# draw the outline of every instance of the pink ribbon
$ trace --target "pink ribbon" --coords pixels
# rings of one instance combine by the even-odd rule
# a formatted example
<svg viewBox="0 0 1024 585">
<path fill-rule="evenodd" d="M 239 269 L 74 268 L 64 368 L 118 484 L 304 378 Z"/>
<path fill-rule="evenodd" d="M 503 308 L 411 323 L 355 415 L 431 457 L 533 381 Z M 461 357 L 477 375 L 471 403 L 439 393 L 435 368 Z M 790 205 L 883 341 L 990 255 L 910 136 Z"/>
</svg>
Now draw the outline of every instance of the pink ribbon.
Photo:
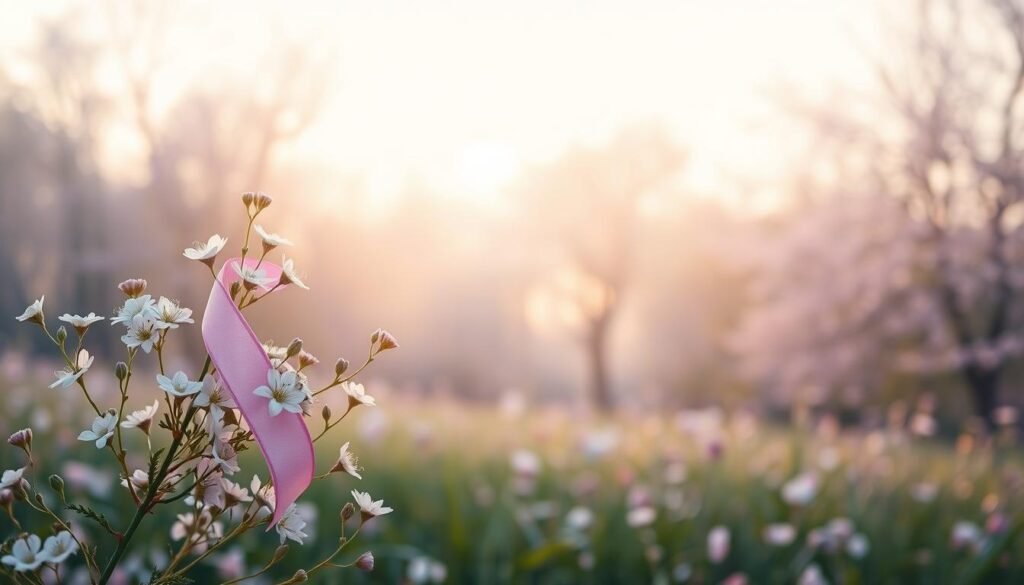
<svg viewBox="0 0 1024 585">
<path fill-rule="evenodd" d="M 311 483 L 314 471 L 314 453 L 311 439 L 301 414 L 282 411 L 276 416 L 271 416 L 268 409 L 268 400 L 253 393 L 256 388 L 267 384 L 267 375 L 272 366 L 263 346 L 233 301 L 229 291 L 232 284 L 241 279 L 233 267 L 240 259 L 234 258 L 224 264 L 212 288 L 202 322 L 202 335 L 207 351 L 216 370 L 220 384 L 230 393 L 251 430 L 268 466 L 274 487 L 275 497 L 275 508 L 270 527 L 275 524 Z M 267 293 L 280 279 L 281 267 L 265 261 L 259 264 L 262 274 L 269 279 L 269 284 L 258 288 Z M 256 268 L 256 259 L 246 259 L 245 267 Z"/>
</svg>

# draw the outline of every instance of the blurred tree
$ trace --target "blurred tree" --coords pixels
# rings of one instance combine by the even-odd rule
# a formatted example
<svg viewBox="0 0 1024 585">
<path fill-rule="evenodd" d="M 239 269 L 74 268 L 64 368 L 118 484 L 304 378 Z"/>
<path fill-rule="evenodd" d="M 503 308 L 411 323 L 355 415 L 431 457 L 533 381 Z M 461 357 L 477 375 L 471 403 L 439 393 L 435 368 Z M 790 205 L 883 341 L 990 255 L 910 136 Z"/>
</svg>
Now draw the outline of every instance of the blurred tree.
<svg viewBox="0 0 1024 585">
<path fill-rule="evenodd" d="M 1019 301 L 1024 278 L 1022 250 L 1024 214 L 1024 152 L 1021 95 L 1024 84 L 1024 6 L 1017 0 L 922 0 L 915 5 L 912 34 L 897 37 L 908 41 L 876 63 L 882 107 L 870 98 L 813 114 L 824 144 L 834 147 L 838 162 L 831 169 L 830 183 L 839 185 L 841 199 L 813 206 L 772 250 L 786 257 L 777 275 L 763 279 L 760 308 L 749 316 L 737 339 L 751 369 L 767 374 L 769 354 L 787 384 L 832 388 L 878 382 L 890 366 L 926 372 L 957 371 L 965 381 L 978 416 L 991 428 L 1000 384 L 1008 362 L 1024 351 L 1024 307 Z"/>
<path fill-rule="evenodd" d="M 610 410 L 615 404 L 609 377 L 608 346 L 613 324 L 627 287 L 645 198 L 668 186 L 683 165 L 683 154 L 663 131 L 655 127 L 638 127 L 621 132 L 604 148 L 575 148 L 553 163 L 536 168 L 524 181 L 524 199 L 528 207 L 527 219 L 540 235 L 565 257 L 568 266 L 556 267 L 557 276 L 537 292 L 553 306 L 553 317 L 563 319 L 578 332 L 587 361 L 589 396 L 592 405 L 599 410 Z M 533 305 L 536 309 L 543 301 L 535 293 Z"/>
</svg>

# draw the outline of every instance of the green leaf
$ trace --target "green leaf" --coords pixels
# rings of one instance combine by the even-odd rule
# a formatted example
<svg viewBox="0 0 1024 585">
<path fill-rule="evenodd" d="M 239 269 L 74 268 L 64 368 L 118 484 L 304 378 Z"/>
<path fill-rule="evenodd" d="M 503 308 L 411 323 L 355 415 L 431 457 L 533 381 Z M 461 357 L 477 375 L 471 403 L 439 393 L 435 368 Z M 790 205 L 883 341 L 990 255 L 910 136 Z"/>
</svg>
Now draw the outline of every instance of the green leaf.
<svg viewBox="0 0 1024 585">
<path fill-rule="evenodd" d="M 115 536 L 119 536 L 119 534 L 109 523 L 105 516 L 86 506 L 75 504 L 67 504 L 66 508 L 76 512 L 100 525 L 105 530 L 110 534 Z"/>
</svg>

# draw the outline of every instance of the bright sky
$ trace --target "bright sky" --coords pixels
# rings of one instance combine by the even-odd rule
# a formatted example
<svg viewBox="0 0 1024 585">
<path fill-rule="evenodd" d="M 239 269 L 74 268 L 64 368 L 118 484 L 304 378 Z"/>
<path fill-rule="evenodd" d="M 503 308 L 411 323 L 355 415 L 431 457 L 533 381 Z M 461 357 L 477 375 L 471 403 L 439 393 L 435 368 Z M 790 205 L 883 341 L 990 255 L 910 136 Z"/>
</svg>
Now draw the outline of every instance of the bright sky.
<svg viewBox="0 0 1024 585">
<path fill-rule="evenodd" d="M 654 121 L 666 124 L 691 155 L 687 184 L 714 195 L 742 201 L 741 185 L 751 182 L 771 185 L 790 165 L 799 145 L 793 118 L 782 115 L 779 98 L 787 89 L 802 97 L 823 100 L 837 84 L 860 85 L 867 76 L 862 46 L 874 46 L 879 13 L 876 3 L 862 0 L 650 0 L 643 2 L 600 0 L 433 1 L 415 0 L 264 2 L 234 0 L 214 3 L 187 3 L 171 12 L 171 52 L 161 78 L 162 94 L 169 97 L 193 80 L 214 81 L 226 70 L 259 76 L 265 38 L 298 41 L 314 55 L 335 59 L 337 68 L 327 103 L 314 125 L 301 139 L 281 151 L 285 159 L 304 161 L 367 177 L 375 195 L 385 199 L 412 177 L 452 197 L 488 198 L 525 165 L 554 157 L 574 143 L 598 143 L 630 123 Z M 0 38 L 5 61 L 33 38 L 37 18 L 60 11 L 56 4 L 0 0 Z M 85 10 L 81 26 L 102 32 L 102 10 Z"/>
</svg>

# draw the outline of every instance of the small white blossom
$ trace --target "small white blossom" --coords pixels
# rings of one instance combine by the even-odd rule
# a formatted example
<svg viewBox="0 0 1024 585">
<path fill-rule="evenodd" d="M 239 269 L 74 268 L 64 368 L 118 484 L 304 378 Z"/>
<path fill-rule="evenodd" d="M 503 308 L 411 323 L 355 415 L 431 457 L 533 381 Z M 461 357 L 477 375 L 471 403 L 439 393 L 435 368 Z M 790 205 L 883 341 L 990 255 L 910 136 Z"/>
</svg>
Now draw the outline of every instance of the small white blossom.
<svg viewBox="0 0 1024 585">
<path fill-rule="evenodd" d="M 176 302 L 166 297 L 161 297 L 158 302 L 156 307 L 157 319 L 162 328 L 170 329 L 174 329 L 178 328 L 180 324 L 193 324 L 194 320 L 191 318 L 192 310 L 181 306 Z"/>
<path fill-rule="evenodd" d="M 330 471 L 332 473 L 339 471 L 343 471 L 348 474 L 359 479 L 363 479 L 359 473 L 358 460 L 354 454 L 348 450 L 350 443 L 346 442 L 340 449 L 339 456 L 337 461 Z"/>
<path fill-rule="evenodd" d="M 392 508 L 383 506 L 383 500 L 374 501 L 369 493 L 356 490 L 352 490 L 351 494 L 360 508 L 361 513 L 364 520 L 374 517 L 383 515 L 393 512 Z"/>
<path fill-rule="evenodd" d="M 153 404 L 141 410 L 135 411 L 128 415 L 124 421 L 119 424 L 124 429 L 137 428 L 148 434 L 153 418 L 156 414 L 160 402 L 156 399 Z"/>
<path fill-rule="evenodd" d="M 773 546 L 787 546 L 795 540 L 796 534 L 796 530 L 793 525 L 786 523 L 776 523 L 768 525 L 764 529 L 763 536 L 766 543 Z"/>
<path fill-rule="evenodd" d="M 240 262 L 233 262 L 232 267 L 242 280 L 254 286 L 264 286 L 270 283 L 272 279 L 268 277 L 263 270 L 247 266 L 242 266 Z"/>
<path fill-rule="evenodd" d="M 171 532 L 172 539 L 177 541 L 189 536 L 189 541 L 194 543 L 192 550 L 198 554 L 202 554 L 211 542 L 218 540 L 223 536 L 223 526 L 218 522 L 214 522 L 209 509 L 205 508 L 197 516 L 193 513 L 179 514 L 176 522 L 172 525 Z"/>
<path fill-rule="evenodd" d="M 655 522 L 657 514 L 653 507 L 645 505 L 633 508 L 628 511 L 626 520 L 628 525 L 633 528 L 639 528 L 649 526 Z"/>
<path fill-rule="evenodd" d="M 83 431 L 78 437 L 78 440 L 85 441 L 94 441 L 97 448 L 101 449 L 105 447 L 109 438 L 112 437 L 117 423 L 116 413 L 109 412 L 103 416 L 95 418 L 90 430 Z"/>
<path fill-rule="evenodd" d="M 714 564 L 718 564 L 725 560 L 729 553 L 731 542 L 731 536 L 728 528 L 721 526 L 716 526 L 710 530 L 707 536 L 708 559 Z"/>
<path fill-rule="evenodd" d="M 294 244 L 291 241 L 278 234 L 267 232 L 262 226 L 257 224 L 253 227 L 257 233 L 261 238 L 265 246 L 269 248 L 273 248 L 279 246 L 290 246 Z"/>
<path fill-rule="evenodd" d="M 77 543 L 70 532 L 66 531 L 61 532 L 48 538 L 45 542 L 41 555 L 46 560 L 43 562 L 56 563 L 61 563 L 69 557 L 77 552 L 78 548 Z"/>
<path fill-rule="evenodd" d="M 293 260 L 288 258 L 283 258 L 282 267 L 282 274 L 281 281 L 285 284 L 294 284 L 305 290 L 309 290 L 309 286 L 305 284 L 301 278 L 296 273 Z"/>
<path fill-rule="evenodd" d="M 365 389 L 362 384 L 356 383 L 350 381 L 342 384 L 341 387 L 344 392 L 348 395 L 350 404 L 362 404 L 371 406 L 375 406 L 375 401 L 374 397 L 366 393 Z"/>
<path fill-rule="evenodd" d="M 816 475 L 812 473 L 802 473 L 784 484 L 782 490 L 782 498 L 787 504 L 797 506 L 805 506 L 811 502 L 817 494 L 818 488 L 818 480 Z"/>
<path fill-rule="evenodd" d="M 221 237 L 218 233 L 210 237 L 206 243 L 199 242 L 195 242 L 191 248 L 186 248 L 183 253 L 185 257 L 191 260 L 201 261 L 211 263 L 214 258 L 221 252 L 227 242 L 227 238 Z"/>
<path fill-rule="evenodd" d="M 27 537 L 19 539 L 15 542 L 10 555 L 6 555 L 0 560 L 4 564 L 12 566 L 16 572 L 35 571 L 46 559 L 41 553 L 41 542 L 39 537 L 35 535 L 28 535 Z"/>
<path fill-rule="evenodd" d="M 88 316 L 72 315 L 66 313 L 57 318 L 61 321 L 68 323 L 76 329 L 81 335 L 90 326 L 95 323 L 104 319 L 104 317 L 97 316 L 91 311 Z"/>
<path fill-rule="evenodd" d="M 117 323 L 121 323 L 128 327 L 132 326 L 137 317 L 144 319 L 153 318 L 157 317 L 156 307 L 156 303 L 149 294 L 126 299 L 125 303 L 111 320 L 111 325 Z"/>
<path fill-rule="evenodd" d="M 218 441 L 215 441 L 212 450 L 212 457 L 214 462 L 226 473 L 230 475 L 240 470 L 240 467 L 237 462 L 237 453 L 230 443 Z"/>
<path fill-rule="evenodd" d="M 196 382 L 190 381 L 184 372 L 178 371 L 171 379 L 161 374 L 156 377 L 160 389 L 176 397 L 183 397 L 195 394 L 201 391 L 204 382 Z"/>
<path fill-rule="evenodd" d="M 226 390 L 217 383 L 212 376 L 208 376 L 203 380 L 201 390 L 194 400 L 194 405 L 198 407 L 209 407 L 211 414 L 217 413 L 222 415 L 223 409 L 234 408 L 237 406 Z"/>
<path fill-rule="evenodd" d="M 59 387 L 66 388 L 78 381 L 81 376 L 85 374 L 94 362 L 94 357 L 86 350 L 82 348 L 76 358 L 76 365 L 57 372 L 55 372 L 56 380 L 48 387 L 53 388 Z"/>
<path fill-rule="evenodd" d="M 258 476 L 254 475 L 250 483 L 250 489 L 256 501 L 261 507 L 257 514 L 270 516 L 275 508 L 275 491 L 272 485 L 263 486 Z"/>
<path fill-rule="evenodd" d="M 248 490 L 226 478 L 221 477 L 222 488 L 227 502 L 227 508 L 235 504 L 242 502 L 249 502 L 253 499 L 250 495 Z"/>
<path fill-rule="evenodd" d="M 306 526 L 306 521 L 299 515 L 296 504 L 292 504 L 274 527 L 280 536 L 280 541 L 282 545 L 287 539 L 291 539 L 301 545 L 303 541 L 308 535 L 302 531 Z"/>
<path fill-rule="evenodd" d="M 140 348 L 146 353 L 150 353 L 159 340 L 160 336 L 159 331 L 166 328 L 163 323 L 153 318 L 138 316 L 131 320 L 126 334 L 121 337 L 122 342 L 130 349 Z"/>
<path fill-rule="evenodd" d="M 27 307 L 23 313 L 16 318 L 20 323 L 28 320 L 37 321 L 41 321 L 43 310 L 43 304 L 46 296 L 44 295 Z"/>
<path fill-rule="evenodd" d="M 298 377 L 295 371 L 289 371 L 282 374 L 276 369 L 270 368 L 267 375 L 268 385 L 260 386 L 254 390 L 254 394 L 268 399 L 269 403 L 268 408 L 271 416 L 277 416 L 283 409 L 293 413 L 302 413 L 301 403 L 306 399 L 306 395 L 302 388 L 297 386 Z"/>
<path fill-rule="evenodd" d="M 0 489 L 4 489 L 16 487 L 22 482 L 25 469 L 25 467 L 14 470 L 8 470 L 4 471 L 0 480 Z"/>
</svg>

